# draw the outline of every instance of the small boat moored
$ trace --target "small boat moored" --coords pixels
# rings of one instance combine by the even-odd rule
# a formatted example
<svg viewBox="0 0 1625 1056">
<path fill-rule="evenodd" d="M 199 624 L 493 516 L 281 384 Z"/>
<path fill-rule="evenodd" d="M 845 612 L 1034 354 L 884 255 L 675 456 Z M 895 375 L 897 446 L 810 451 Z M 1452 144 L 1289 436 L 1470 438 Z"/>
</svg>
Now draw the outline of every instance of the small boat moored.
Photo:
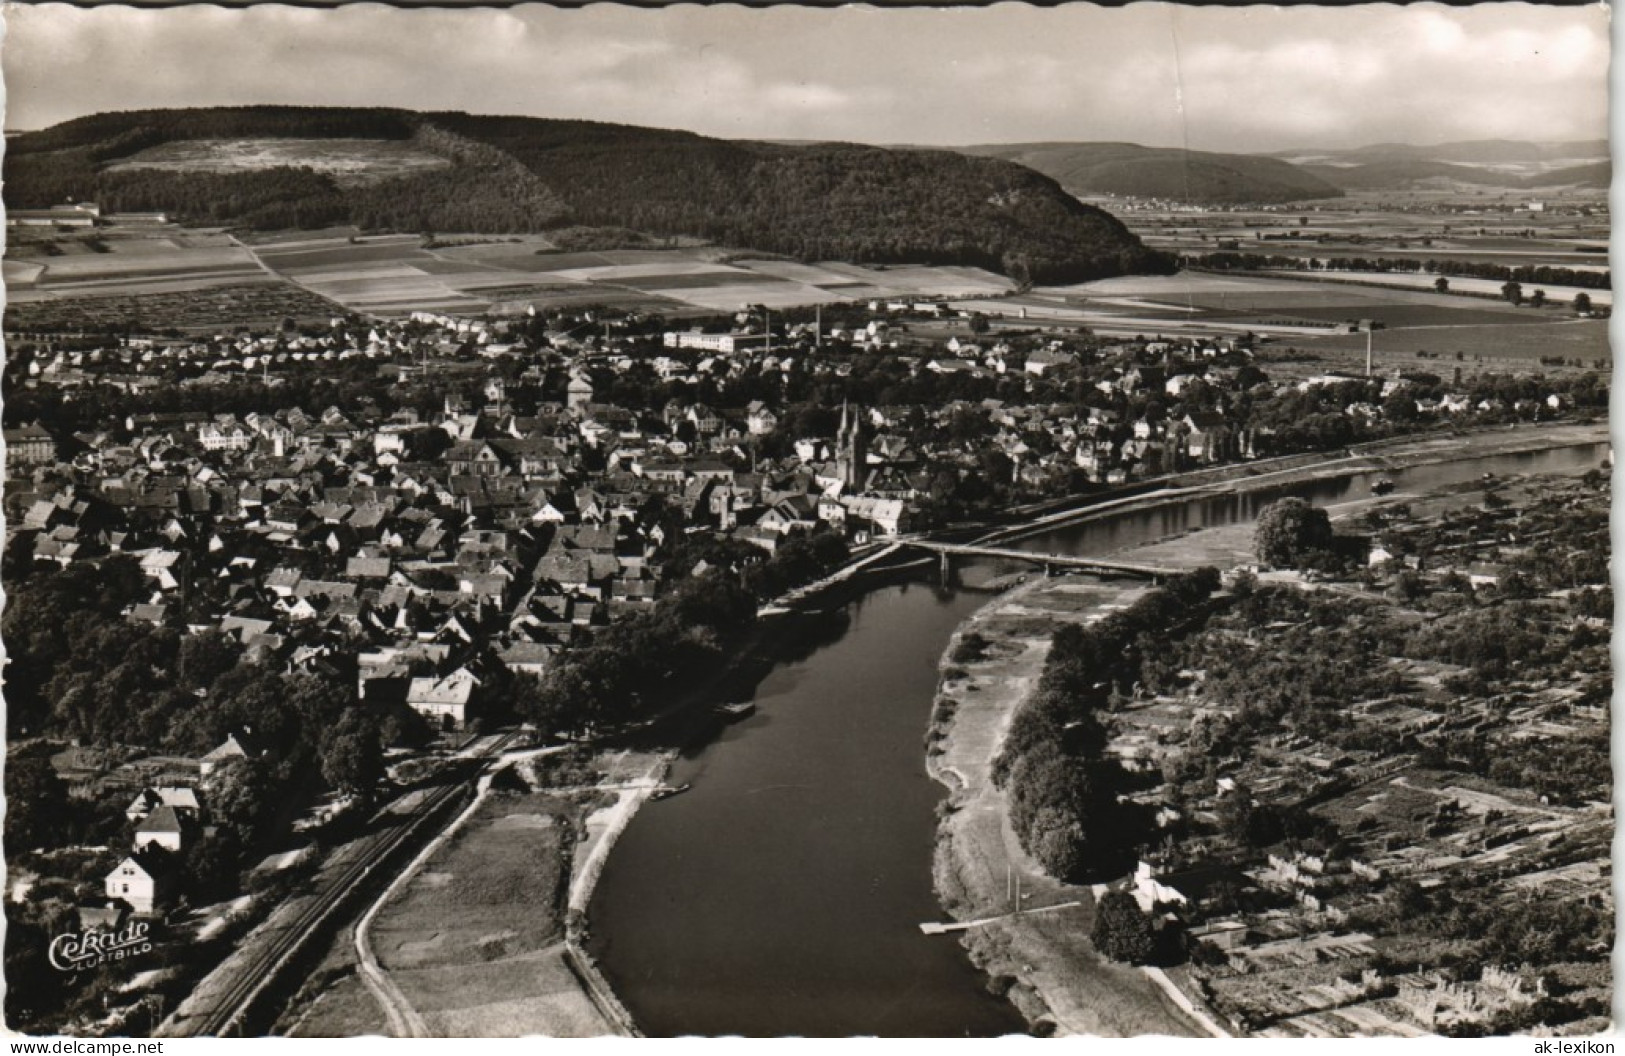
<svg viewBox="0 0 1625 1056">
<path fill-rule="evenodd" d="M 676 787 L 669 786 L 660 788 L 653 792 L 650 798 L 653 800 L 660 800 L 671 797 L 690 790 L 692 787 L 691 783 L 685 783 Z"/>
<path fill-rule="evenodd" d="M 755 702 L 746 702 L 718 705 L 715 710 L 718 715 L 728 721 L 735 721 L 752 715 L 756 709 Z"/>
</svg>

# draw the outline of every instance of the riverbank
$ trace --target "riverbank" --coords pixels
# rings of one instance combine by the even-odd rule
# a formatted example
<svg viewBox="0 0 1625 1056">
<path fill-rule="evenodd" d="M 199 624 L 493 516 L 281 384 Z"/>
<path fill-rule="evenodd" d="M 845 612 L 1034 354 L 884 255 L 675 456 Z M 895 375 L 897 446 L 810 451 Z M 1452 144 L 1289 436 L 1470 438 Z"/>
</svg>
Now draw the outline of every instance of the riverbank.
<svg viewBox="0 0 1625 1056">
<path fill-rule="evenodd" d="M 1304 482 L 1370 473 L 1392 472 L 1416 466 L 1608 442 L 1611 434 L 1607 421 L 1497 427 L 1444 435 L 1426 434 L 1356 445 L 1340 456 L 1298 455 L 1192 471 L 1163 479 L 1161 487 L 1053 512 L 1018 525 L 995 528 L 975 540 L 984 544 L 1003 543 L 1094 519 L 1183 501 L 1209 494 L 1238 493 L 1281 488 Z"/>
<path fill-rule="evenodd" d="M 1094 952 L 1088 938 L 1094 919 L 1094 891 L 1051 879 L 1022 848 L 1008 820 L 1005 793 L 992 784 L 991 766 L 1013 715 L 1041 675 L 1054 627 L 1064 622 L 1088 622 L 1131 603 L 1148 589 L 1147 585 L 1036 578 L 1014 588 L 973 616 L 954 636 L 943 659 L 943 680 L 934 714 L 928 773 L 951 790 L 939 827 L 932 873 L 943 906 L 957 920 L 998 918 L 962 934 L 971 958 L 1040 1033 L 1126 1037 L 1145 1035 L 1203 1036 L 1207 1033 L 1175 1004 L 1160 985 L 1140 970 L 1106 961 Z M 972 632 L 988 644 L 980 659 L 961 647 Z M 1067 903 L 1078 904 L 1035 915 L 1031 911 Z M 1012 913 L 1019 885 L 1021 914 Z"/>
<path fill-rule="evenodd" d="M 997 919 L 963 933 L 972 958 L 1040 1032 L 1126 1036 L 1145 1034 L 1213 1034 L 1216 1026 L 1197 1022 L 1152 974 L 1101 960 L 1088 941 L 1096 892 L 1052 880 L 1023 852 L 1007 819 L 1005 795 L 992 784 L 990 770 L 1012 718 L 1041 675 L 1054 629 L 1062 623 L 1091 621 L 1133 602 L 1146 586 L 1064 578 L 1029 580 L 982 608 L 956 631 L 940 661 L 942 677 L 928 740 L 928 772 L 949 790 L 935 848 L 934 877 L 941 903 L 956 920 Z M 1605 424 L 1569 425 L 1393 443 L 1326 466 L 1294 466 L 1230 482 L 1222 491 L 1266 490 L 1323 478 L 1606 442 Z M 1185 568 L 1211 564 L 1222 568 L 1251 561 L 1251 526 L 1238 524 L 1169 537 L 1115 552 L 1114 557 Z M 1208 484 L 1125 498 L 1109 506 L 1055 516 L 1034 531 L 1222 490 Z M 1025 910 L 1077 901 L 1082 905 L 1036 916 L 1011 915 L 1013 889 L 1018 878 Z M 1343 504 L 1345 514 L 1365 504 L 1363 499 Z"/>
</svg>

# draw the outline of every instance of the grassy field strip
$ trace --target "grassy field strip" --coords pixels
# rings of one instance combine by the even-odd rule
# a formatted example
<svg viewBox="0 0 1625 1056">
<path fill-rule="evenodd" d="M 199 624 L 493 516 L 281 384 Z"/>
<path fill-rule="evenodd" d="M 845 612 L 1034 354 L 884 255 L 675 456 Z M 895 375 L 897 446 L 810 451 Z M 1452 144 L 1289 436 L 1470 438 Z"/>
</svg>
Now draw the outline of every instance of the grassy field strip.
<svg viewBox="0 0 1625 1056">
<path fill-rule="evenodd" d="M 1254 293 L 1273 290 L 1294 291 L 1302 290 L 1302 284 L 1286 279 L 1262 279 L 1194 272 L 1182 272 L 1172 276 L 1130 276 L 1100 280 L 1071 285 L 1039 288 L 1041 293 L 1051 291 L 1099 296 L 1133 296 L 1174 299 L 1218 292 Z"/>
<path fill-rule="evenodd" d="M 31 262 L 6 259 L 1 264 L 3 264 L 3 279 L 8 286 L 14 284 L 33 284 L 45 270 L 44 265 Z"/>
<path fill-rule="evenodd" d="M 218 266 L 192 271 L 156 272 L 117 277 L 93 277 L 62 280 L 53 279 L 49 272 L 39 286 L 67 294 L 82 291 L 131 288 L 155 283 L 170 282 L 184 283 L 252 275 L 264 275 L 263 269 L 251 263 L 240 265 Z"/>
<path fill-rule="evenodd" d="M 182 248 L 160 253 L 113 253 L 66 257 L 32 256 L 26 253 L 17 254 L 16 258 L 44 264 L 53 274 L 68 275 L 86 274 L 91 275 L 106 274 L 114 276 L 158 270 L 197 269 L 217 265 L 253 263 L 253 256 L 248 250 L 230 247 Z"/>
<path fill-rule="evenodd" d="M 740 260 L 735 262 L 738 266 L 754 272 L 815 286 L 848 284 L 852 281 L 850 276 L 832 272 L 816 265 L 785 261 L 757 260 Z"/>
<path fill-rule="evenodd" d="M 665 276 L 709 274 L 731 274 L 747 280 L 750 274 L 743 269 L 702 261 L 674 261 L 662 264 L 611 265 L 553 270 L 553 274 L 580 281 L 612 283 L 627 279 L 659 278 Z"/>
<path fill-rule="evenodd" d="M 166 280 L 141 283 L 128 282 L 90 288 L 74 286 L 63 289 L 36 286 L 7 291 L 9 304 L 53 302 L 65 304 L 76 303 L 94 303 L 105 299 L 126 298 L 164 294 L 183 294 L 218 288 L 253 286 L 275 286 L 283 280 L 258 272 L 249 272 L 182 281 Z"/>
<path fill-rule="evenodd" d="M 420 851 L 383 892 L 357 924 L 354 935 L 358 974 L 385 1013 L 395 1037 L 428 1037 L 427 1027 L 422 1018 L 376 959 L 370 939 L 370 927 L 381 909 L 419 873 L 423 866 L 463 825 L 482 805 L 488 795 L 495 769 L 479 777 L 476 794 L 467 807 Z"/>
<path fill-rule="evenodd" d="M 1434 329 L 1411 328 L 1378 332 L 1373 339 L 1379 370 L 1388 371 L 1394 364 L 1391 357 L 1396 354 L 1413 355 L 1420 350 L 1446 357 L 1455 352 L 1484 359 L 1528 362 L 1542 356 L 1573 356 L 1588 360 L 1608 356 L 1608 321 L 1575 319 L 1509 327 L 1495 324 L 1453 326 Z M 1338 350 L 1363 355 L 1367 335 L 1362 333 L 1343 335 L 1326 335 L 1303 340 L 1300 347 L 1317 352 Z M 1416 362 L 1416 368 L 1438 372 L 1439 364 Z"/>
<path fill-rule="evenodd" d="M 290 270 L 283 273 L 298 281 L 323 283 L 372 280 L 384 280 L 398 278 L 427 279 L 428 274 L 409 264 L 382 264 L 372 267 L 345 266 L 341 269 L 306 269 Z"/>
<path fill-rule="evenodd" d="M 747 304 L 763 304 L 770 308 L 778 308 L 809 304 L 847 302 L 853 298 L 845 294 L 812 287 L 797 288 L 788 283 L 781 282 L 770 285 L 745 285 L 721 286 L 702 289 L 658 289 L 647 291 L 653 294 L 720 311 L 738 310 Z"/>
<path fill-rule="evenodd" d="M 1423 274 L 1403 274 L 1368 272 L 1317 271 L 1313 274 L 1323 281 L 1371 283 L 1415 289 L 1434 286 L 1435 276 Z M 1587 289 L 1530 282 L 1522 284 L 1526 299 L 1536 288 L 1545 289 L 1549 299 L 1570 301 L 1576 293 L 1585 292 L 1597 306 L 1611 306 L 1612 291 L 1607 289 Z M 1503 284 L 1501 280 L 1466 277 L 1448 277 L 1450 288 L 1464 291 L 1500 295 Z"/>
<path fill-rule="evenodd" d="M 556 277 L 557 273 L 537 273 L 536 281 L 526 282 L 528 276 L 523 273 L 495 270 L 483 270 L 457 273 L 430 273 L 444 284 L 452 288 L 469 291 L 478 291 L 488 289 L 502 289 L 532 286 L 540 288 L 554 287 L 567 290 L 579 290 L 588 288 L 589 284 Z"/>
</svg>

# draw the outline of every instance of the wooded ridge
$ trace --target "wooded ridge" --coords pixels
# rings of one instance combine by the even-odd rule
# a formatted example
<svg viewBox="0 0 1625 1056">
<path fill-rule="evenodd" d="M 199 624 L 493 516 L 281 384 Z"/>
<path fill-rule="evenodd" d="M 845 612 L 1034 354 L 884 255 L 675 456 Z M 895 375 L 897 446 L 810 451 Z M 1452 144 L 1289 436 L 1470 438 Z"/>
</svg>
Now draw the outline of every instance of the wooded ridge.
<svg viewBox="0 0 1625 1056">
<path fill-rule="evenodd" d="M 101 113 L 10 139 L 5 193 L 11 207 L 39 207 L 71 200 L 94 200 L 106 211 L 164 211 L 183 221 L 271 229 L 353 224 L 368 230 L 529 234 L 569 226 L 615 227 L 661 236 L 686 236 L 803 259 L 974 266 L 995 270 L 1023 282 L 1069 282 L 1134 272 L 1171 270 L 1171 261 L 1148 249 L 1113 216 L 1073 199 L 1053 179 L 1014 163 L 935 150 L 896 150 L 852 144 L 781 144 L 713 139 L 686 132 L 578 121 L 376 109 L 265 107 Z M 400 140 L 452 163 L 366 183 L 340 180 L 314 166 L 289 165 L 228 172 L 112 168 L 113 164 L 165 143 L 248 138 Z"/>
</svg>

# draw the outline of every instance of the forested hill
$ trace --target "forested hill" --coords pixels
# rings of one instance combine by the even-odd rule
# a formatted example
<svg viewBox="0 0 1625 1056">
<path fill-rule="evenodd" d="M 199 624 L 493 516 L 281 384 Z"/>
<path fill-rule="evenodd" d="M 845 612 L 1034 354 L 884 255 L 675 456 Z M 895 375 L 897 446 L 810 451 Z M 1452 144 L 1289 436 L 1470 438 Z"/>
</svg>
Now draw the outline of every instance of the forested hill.
<svg viewBox="0 0 1625 1056">
<path fill-rule="evenodd" d="M 1319 176 L 1277 158 L 1146 147 L 1129 143 L 1052 142 L 978 146 L 961 148 L 967 153 L 1013 161 L 1053 177 L 1065 188 L 1077 194 L 1108 194 L 1220 204 L 1278 203 L 1343 196 L 1343 190 Z"/>
<path fill-rule="evenodd" d="M 354 223 L 368 230 L 515 233 L 581 226 L 627 229 L 658 236 L 696 236 L 732 246 L 808 259 L 971 265 L 993 269 L 1021 281 L 1060 282 L 1172 268 L 1109 214 L 1076 201 L 1049 177 L 1011 162 L 933 150 L 894 150 L 846 144 L 780 144 L 710 139 L 692 133 L 577 121 L 337 108 L 248 107 L 103 113 L 11 138 L 5 160 L 7 205 L 32 208 L 70 200 L 94 200 L 110 211 L 163 210 L 184 221 L 278 230 Z M 297 163 L 244 171 L 114 167 L 169 144 L 250 139 L 395 141 L 451 162 L 362 183 Z"/>
</svg>

